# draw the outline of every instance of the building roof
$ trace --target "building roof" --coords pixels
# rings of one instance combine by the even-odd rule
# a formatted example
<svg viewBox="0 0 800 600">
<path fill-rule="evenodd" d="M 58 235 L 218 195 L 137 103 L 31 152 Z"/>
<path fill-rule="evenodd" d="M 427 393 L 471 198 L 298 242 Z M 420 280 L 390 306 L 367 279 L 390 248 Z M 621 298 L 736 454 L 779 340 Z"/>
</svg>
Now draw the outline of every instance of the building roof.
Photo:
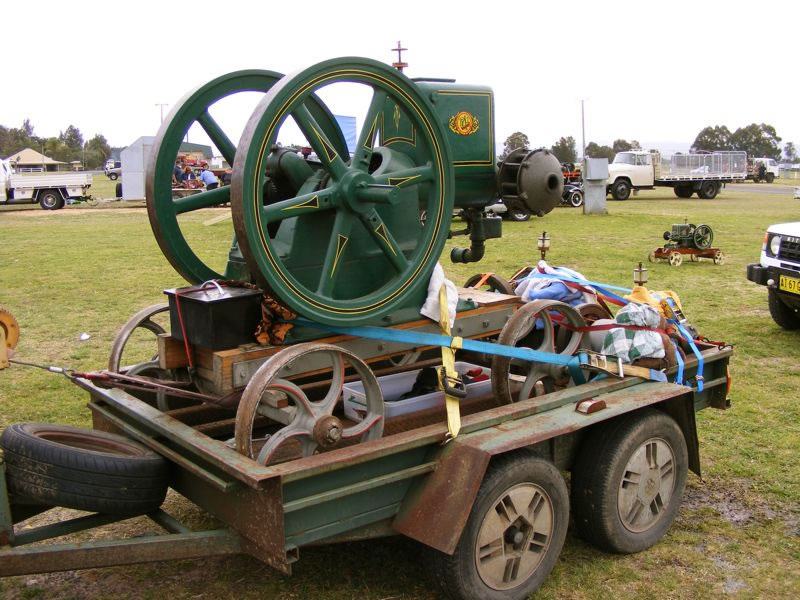
<svg viewBox="0 0 800 600">
<path fill-rule="evenodd" d="M 58 161 L 44 155 L 30 148 L 26 148 L 18 152 L 12 154 L 5 158 L 10 161 L 18 165 L 31 165 L 54 164 L 66 164 L 61 161 Z"/>
<path fill-rule="evenodd" d="M 204 157 L 210 159 L 212 156 L 212 150 L 210 146 L 206 145 L 199 144 L 186 142 L 182 142 L 179 148 L 179 152 L 202 152 Z"/>
</svg>

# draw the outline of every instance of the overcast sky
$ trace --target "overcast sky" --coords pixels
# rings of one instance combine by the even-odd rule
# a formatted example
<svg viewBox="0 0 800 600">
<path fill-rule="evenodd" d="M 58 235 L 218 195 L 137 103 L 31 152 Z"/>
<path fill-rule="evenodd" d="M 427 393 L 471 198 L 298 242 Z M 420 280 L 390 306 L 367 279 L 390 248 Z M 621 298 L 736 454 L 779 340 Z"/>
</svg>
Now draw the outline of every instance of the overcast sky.
<svg viewBox="0 0 800 600">
<path fill-rule="evenodd" d="M 581 144 L 581 99 L 585 99 L 586 142 L 610 143 L 617 138 L 640 141 L 645 148 L 660 146 L 665 153 L 689 146 L 703 126 L 724 124 L 732 130 L 753 122 L 773 124 L 784 141 L 800 142 L 800 87 L 798 81 L 800 2 L 666 2 L 465 2 L 371 1 L 222 2 L 80 1 L 43 1 L 3 3 L 3 67 L 0 124 L 13 128 L 29 117 L 38 136 L 52 137 L 73 123 L 87 139 L 101 132 L 113 146 L 124 146 L 143 135 L 156 135 L 160 122 L 160 102 L 173 106 L 188 90 L 219 75 L 244 68 L 261 68 L 288 73 L 337 56 L 364 56 L 390 63 L 397 57 L 389 49 L 402 40 L 407 76 L 452 77 L 463 83 L 489 85 L 494 89 L 498 153 L 506 136 L 518 130 L 528 135 L 533 146 L 551 146 L 559 137 L 571 135 Z M 230 127 L 242 127 L 250 112 L 249 105 L 232 118 Z M 331 109 L 338 114 L 356 114 L 359 110 L 344 103 Z"/>
</svg>

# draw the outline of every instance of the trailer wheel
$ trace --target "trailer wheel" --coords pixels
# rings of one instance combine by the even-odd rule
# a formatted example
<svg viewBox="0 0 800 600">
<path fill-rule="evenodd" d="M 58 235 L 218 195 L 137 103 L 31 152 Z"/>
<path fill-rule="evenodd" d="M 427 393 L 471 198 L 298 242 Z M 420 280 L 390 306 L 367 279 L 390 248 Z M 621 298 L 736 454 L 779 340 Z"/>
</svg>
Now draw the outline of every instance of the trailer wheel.
<svg viewBox="0 0 800 600">
<path fill-rule="evenodd" d="M 571 495 L 575 526 L 580 536 L 592 544 L 609 551 L 621 553 L 631 553 L 645 550 L 659 541 L 670 527 L 680 507 L 688 472 L 688 451 L 682 431 L 672 417 L 653 409 L 646 409 L 638 413 L 618 418 L 607 426 L 595 428 L 585 439 L 572 472 Z"/>
<path fill-rule="evenodd" d="M 692 197 L 694 190 L 689 186 L 677 186 L 673 188 L 674 192 L 677 197 L 687 199 Z"/>
<path fill-rule="evenodd" d="M 563 546 L 569 519 L 569 496 L 565 481 L 554 465 L 542 459 L 522 454 L 495 459 L 480 488 L 465 528 L 452 556 L 432 550 L 427 563 L 436 582 L 448 597 L 458 600 L 520 600 L 528 598 L 544 581 L 552 569 Z"/>
<path fill-rule="evenodd" d="M 9 490 L 20 497 L 41 504 L 109 514 L 142 514 L 158 508 L 163 501 L 167 490 L 167 465 L 163 458 L 145 447 L 125 437 L 89 429 L 38 423 L 20 423 L 10 425 L 0 437 L 0 445 L 4 450 Z"/>
<path fill-rule="evenodd" d="M 617 180 L 613 185 L 611 191 L 613 197 L 617 200 L 622 201 L 626 200 L 630 197 L 631 191 L 631 185 L 625 180 Z"/>
<path fill-rule="evenodd" d="M 718 193 L 720 188 L 716 182 L 712 181 L 705 181 L 707 182 L 702 182 L 698 191 L 698 196 L 703 199 L 714 199 Z"/>
<path fill-rule="evenodd" d="M 59 192 L 54 189 L 40 191 L 38 198 L 40 206 L 46 210 L 54 210 L 61 209 L 64 205 L 64 200 Z"/>
<path fill-rule="evenodd" d="M 793 330 L 800 329 L 800 313 L 792 307 L 788 305 L 782 300 L 777 292 L 772 289 L 768 289 L 768 304 L 770 313 L 775 323 L 785 330 Z"/>
</svg>

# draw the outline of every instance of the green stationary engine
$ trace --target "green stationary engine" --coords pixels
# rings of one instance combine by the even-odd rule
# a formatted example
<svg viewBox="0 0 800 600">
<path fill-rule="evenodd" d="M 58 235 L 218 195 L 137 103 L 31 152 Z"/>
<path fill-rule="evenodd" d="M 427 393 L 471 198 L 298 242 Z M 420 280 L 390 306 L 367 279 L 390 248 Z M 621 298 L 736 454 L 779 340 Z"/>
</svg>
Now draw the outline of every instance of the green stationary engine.
<svg viewBox="0 0 800 600">
<path fill-rule="evenodd" d="M 223 76 L 194 90 L 175 106 L 159 130 L 147 174 L 147 203 L 151 224 L 161 248 L 176 270 L 192 284 L 216 278 L 252 279 L 294 312 L 324 323 L 342 325 L 401 321 L 416 318 L 427 291 L 428 280 L 449 235 L 453 211 L 458 208 L 467 218 L 471 247 L 453 249 L 451 259 L 463 263 L 482 259 L 485 240 L 501 236 L 501 219 L 485 214 L 484 208 L 498 198 L 498 190 L 518 196 L 534 214 L 546 214 L 560 201 L 562 181 L 559 162 L 545 150 L 526 153 L 513 163 L 504 163 L 500 177 L 495 163 L 493 94 L 489 87 L 461 85 L 451 80 L 412 80 L 387 65 L 365 58 L 331 59 L 287 76 L 267 71 L 243 71 Z M 171 183 L 174 162 L 181 141 L 194 121 L 201 126 L 233 168 L 232 185 L 173 200 Z M 180 214 L 230 202 L 236 234 L 223 273 L 211 268 L 190 246 L 177 220 Z M 339 83 L 356 84 L 370 94 L 355 148 L 349 149 L 339 126 L 323 98 Z M 221 99 L 247 90 L 264 92 L 235 147 L 208 109 Z M 278 142 L 281 129 L 293 120 L 317 156 L 308 160 Z"/>
</svg>

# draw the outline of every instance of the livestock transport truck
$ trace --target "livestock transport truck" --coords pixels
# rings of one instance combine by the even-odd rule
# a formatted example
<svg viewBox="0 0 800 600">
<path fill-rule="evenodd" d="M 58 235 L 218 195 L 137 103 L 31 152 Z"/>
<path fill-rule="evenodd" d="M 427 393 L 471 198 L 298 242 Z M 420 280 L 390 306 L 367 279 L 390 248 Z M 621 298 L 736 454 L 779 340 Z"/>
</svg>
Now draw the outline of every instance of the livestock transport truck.
<svg viewBox="0 0 800 600">
<path fill-rule="evenodd" d="M 16 174 L 10 163 L 5 160 L 0 160 L 0 205 L 9 204 L 32 204 L 39 203 L 42 208 L 48 210 L 54 210 L 62 208 L 68 199 L 81 199 L 87 196 L 92 183 L 92 175 L 87 173 L 65 173 L 34 175 L 26 175 Z"/>
<path fill-rule="evenodd" d="M 169 301 L 139 311 L 127 321 L 112 344 L 107 369 L 89 374 L 54 368 L 88 393 L 93 430 L 29 422 L 9 425 L 0 437 L 0 576 L 246 553 L 287 574 L 309 546 L 402 534 L 420 545 L 425 564 L 448 596 L 461 600 L 524 600 L 541 585 L 558 560 L 571 516 L 576 532 L 597 546 L 617 553 L 641 552 L 661 540 L 678 514 L 689 471 L 701 473 L 695 411 L 727 407 L 729 347 L 688 333 L 677 341 L 692 346 L 675 364 L 635 365 L 589 350 L 587 324 L 612 313 L 594 301 L 575 307 L 550 299 L 523 303 L 519 296 L 477 289 L 490 279 L 482 274 L 474 287 L 448 291 L 436 266 L 450 237 L 454 205 L 468 215 L 470 247 L 450 250 L 453 262 L 478 262 L 486 240 L 500 237 L 502 220 L 485 212 L 499 192 L 522 199 L 532 214 L 547 214 L 561 201 L 563 178 L 558 161 L 546 150 L 526 151 L 496 166 L 492 89 L 446 79 L 414 80 L 375 60 L 344 56 L 284 76 L 260 69 L 222 75 L 185 96 L 162 122 L 147 171 L 147 209 L 154 234 L 167 259 L 192 286 L 164 291 Z M 233 164 L 232 185 L 173 200 L 172 173 L 182 138 L 197 121 Z M 177 215 L 229 202 L 237 240 L 217 248 L 228 267 L 220 274 L 193 252 L 177 225 Z M 334 113 L 315 92 L 338 84 L 367 86 L 374 93 L 352 158 Z M 162 535 L 56 544 L 32 544 L 133 516 L 146 515 L 168 532 Z M 236 144 L 209 115 L 208 107 L 219 99 L 255 90 L 265 92 Z M 161 507 L 168 487 L 222 522 L 218 529 L 194 532 Z M 318 156 L 312 163 L 276 142 L 290 112 Z M 89 511 L 91 515 L 35 528 L 21 522 L 54 505 Z M 6 338 L 16 341 L 18 328 L 6 314 Z M 672 312 L 676 331 L 687 331 L 685 319 Z M 427 310 L 430 295 L 438 299 L 439 310 Z"/>
<path fill-rule="evenodd" d="M 607 182 L 607 191 L 615 200 L 628 200 L 632 190 L 651 189 L 658 187 L 672 187 L 676 196 L 680 198 L 689 198 L 696 193 L 699 198 L 714 199 L 725 183 L 744 181 L 748 173 L 746 152 L 718 152 L 699 154 L 676 154 L 670 157 L 662 157 L 659 152 L 647 151 L 624 151 L 616 154 L 614 161 L 609 166 L 609 176 Z"/>
</svg>

